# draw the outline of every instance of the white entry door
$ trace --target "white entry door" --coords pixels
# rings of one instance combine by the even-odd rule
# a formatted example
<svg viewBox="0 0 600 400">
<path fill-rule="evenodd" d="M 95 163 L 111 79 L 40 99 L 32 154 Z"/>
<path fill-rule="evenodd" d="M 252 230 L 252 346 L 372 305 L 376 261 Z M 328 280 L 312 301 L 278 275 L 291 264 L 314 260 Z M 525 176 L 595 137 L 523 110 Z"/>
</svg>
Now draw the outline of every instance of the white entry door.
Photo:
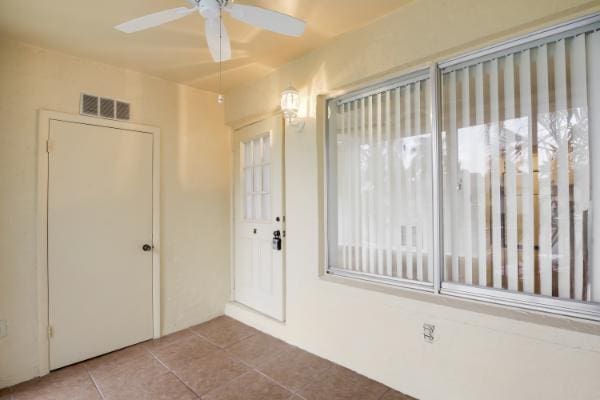
<svg viewBox="0 0 600 400">
<path fill-rule="evenodd" d="M 152 173 L 153 141 L 152 134 L 77 123 L 52 120 L 49 133 L 48 196 L 48 249 L 49 321 L 52 332 L 50 342 L 50 369 L 55 369 L 149 339 L 153 336 L 152 277 Z"/>
<path fill-rule="evenodd" d="M 234 292 L 236 301 L 279 320 L 284 320 L 284 259 L 285 241 L 283 181 L 283 121 L 281 116 L 275 116 L 236 131 L 234 141 L 235 244 L 235 263 Z M 278 237 L 282 246 L 278 249 L 273 243 Z"/>
</svg>

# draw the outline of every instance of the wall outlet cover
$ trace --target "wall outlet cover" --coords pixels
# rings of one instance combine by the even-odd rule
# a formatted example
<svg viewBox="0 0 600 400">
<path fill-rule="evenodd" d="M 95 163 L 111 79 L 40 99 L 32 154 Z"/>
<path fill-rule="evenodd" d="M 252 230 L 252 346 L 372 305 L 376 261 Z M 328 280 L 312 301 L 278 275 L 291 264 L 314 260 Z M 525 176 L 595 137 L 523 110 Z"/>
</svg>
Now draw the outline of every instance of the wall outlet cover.
<svg viewBox="0 0 600 400">
<path fill-rule="evenodd" d="M 436 325 L 424 323 L 426 324 L 423 324 L 423 336 L 425 341 L 432 344 L 435 338 L 434 335 L 435 330 L 435 326 Z"/>
</svg>

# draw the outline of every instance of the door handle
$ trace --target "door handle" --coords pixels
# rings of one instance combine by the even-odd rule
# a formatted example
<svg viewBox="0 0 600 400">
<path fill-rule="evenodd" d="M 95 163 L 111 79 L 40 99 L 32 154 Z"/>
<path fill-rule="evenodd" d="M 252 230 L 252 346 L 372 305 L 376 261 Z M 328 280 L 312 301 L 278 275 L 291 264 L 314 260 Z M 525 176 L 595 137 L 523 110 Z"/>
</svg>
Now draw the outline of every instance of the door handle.
<svg viewBox="0 0 600 400">
<path fill-rule="evenodd" d="M 144 252 L 148 252 L 152 250 L 153 246 L 149 244 L 144 244 L 142 248 L 142 249 Z"/>
<path fill-rule="evenodd" d="M 273 232 L 274 237 L 273 235 L 272 245 L 273 249 L 279 251 L 281 250 L 282 246 L 281 232 L 278 230 L 277 230 Z"/>
</svg>

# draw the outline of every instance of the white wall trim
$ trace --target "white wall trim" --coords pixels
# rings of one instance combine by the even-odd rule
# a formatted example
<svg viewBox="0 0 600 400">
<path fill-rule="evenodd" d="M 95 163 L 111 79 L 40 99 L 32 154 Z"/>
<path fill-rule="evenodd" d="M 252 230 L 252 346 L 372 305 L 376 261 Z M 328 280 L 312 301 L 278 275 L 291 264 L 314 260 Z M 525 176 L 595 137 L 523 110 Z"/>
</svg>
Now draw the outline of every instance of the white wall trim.
<svg viewBox="0 0 600 400">
<path fill-rule="evenodd" d="M 49 373 L 49 346 L 47 329 L 49 322 L 48 312 L 49 307 L 47 243 L 47 224 L 48 218 L 47 211 L 48 181 L 48 155 L 46 146 L 50 130 L 50 121 L 53 120 L 142 132 L 151 134 L 153 138 L 153 165 L 152 169 L 153 183 L 153 195 L 152 204 L 153 220 L 152 224 L 154 249 L 153 254 L 153 335 L 155 339 L 161 336 L 160 307 L 160 191 L 160 128 L 126 122 L 116 121 L 44 110 L 38 110 L 38 153 L 37 157 L 38 167 L 37 175 L 36 256 L 38 323 L 38 367 L 36 372 L 40 376 Z"/>
<path fill-rule="evenodd" d="M 230 250 L 230 261 L 229 265 L 230 281 L 229 301 L 234 301 L 235 297 L 235 230 L 236 226 L 235 221 L 236 216 L 235 201 L 235 158 L 237 154 L 234 147 L 235 139 L 235 130 L 230 127 L 230 152 L 231 156 L 229 161 L 230 173 L 230 189 L 229 193 L 230 209 Z"/>
</svg>

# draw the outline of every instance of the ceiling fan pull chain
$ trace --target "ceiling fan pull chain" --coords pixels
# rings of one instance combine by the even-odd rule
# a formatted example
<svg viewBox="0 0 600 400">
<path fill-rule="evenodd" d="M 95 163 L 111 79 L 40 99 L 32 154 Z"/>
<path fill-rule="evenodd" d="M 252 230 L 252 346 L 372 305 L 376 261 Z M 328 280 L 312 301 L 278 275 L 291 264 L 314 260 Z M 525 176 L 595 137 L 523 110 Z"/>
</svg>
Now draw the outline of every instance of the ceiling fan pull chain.
<svg viewBox="0 0 600 400">
<path fill-rule="evenodd" d="M 222 23 L 223 25 L 222 18 L 222 5 L 220 5 L 219 10 L 219 94 L 217 100 L 219 104 L 223 103 L 224 99 L 224 97 L 222 93 L 222 75 L 221 71 L 222 63 Z"/>
</svg>

